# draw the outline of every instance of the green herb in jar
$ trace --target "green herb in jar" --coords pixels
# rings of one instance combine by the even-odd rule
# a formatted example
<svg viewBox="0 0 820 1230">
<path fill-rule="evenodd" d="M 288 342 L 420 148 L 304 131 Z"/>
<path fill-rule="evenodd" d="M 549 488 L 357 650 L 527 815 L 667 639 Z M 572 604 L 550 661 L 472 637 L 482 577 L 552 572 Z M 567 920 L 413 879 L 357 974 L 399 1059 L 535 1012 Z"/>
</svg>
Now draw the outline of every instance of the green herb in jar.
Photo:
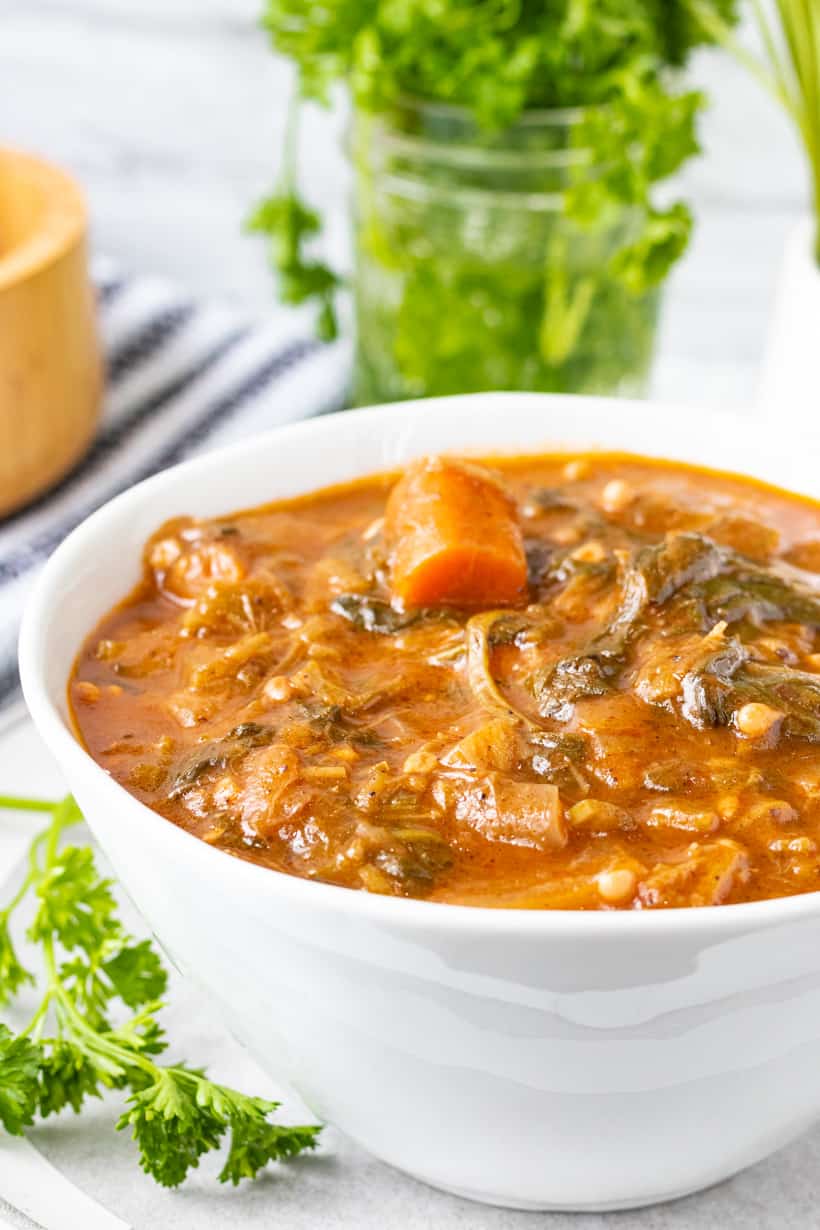
<svg viewBox="0 0 820 1230">
<path fill-rule="evenodd" d="M 694 126 L 703 96 L 675 88 L 674 75 L 696 45 L 713 39 L 705 23 L 692 17 L 684 0 L 568 0 L 547 6 L 522 0 L 435 0 L 268 0 L 264 20 L 275 48 L 296 62 L 301 96 L 326 101 L 332 84 L 345 81 L 355 102 L 351 147 L 354 168 L 358 353 L 355 396 L 358 401 L 495 388 L 624 393 L 641 391 L 651 361 L 660 285 L 687 245 L 692 217 L 683 202 L 660 206 L 654 189 L 698 150 Z M 332 332 L 333 275 L 306 256 L 316 236 L 317 218 L 297 202 L 294 144 L 290 141 L 281 191 L 258 208 L 253 225 L 272 237 L 286 297 L 319 297 L 323 332 Z M 734 0 L 702 0 L 722 24 L 735 21 Z"/>
</svg>

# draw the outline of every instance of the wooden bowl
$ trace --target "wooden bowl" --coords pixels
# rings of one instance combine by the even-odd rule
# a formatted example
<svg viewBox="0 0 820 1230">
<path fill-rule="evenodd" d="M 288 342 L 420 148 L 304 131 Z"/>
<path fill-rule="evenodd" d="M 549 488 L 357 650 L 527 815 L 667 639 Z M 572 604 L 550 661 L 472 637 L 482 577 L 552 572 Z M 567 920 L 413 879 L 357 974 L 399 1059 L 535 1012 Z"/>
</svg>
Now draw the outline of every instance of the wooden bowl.
<svg viewBox="0 0 820 1230">
<path fill-rule="evenodd" d="M 78 461 L 92 439 L 101 409 L 103 376 L 93 294 L 87 270 L 87 211 L 79 188 L 66 173 L 31 155 L 0 148 L 0 516 L 18 508 L 54 483 Z"/>
</svg>

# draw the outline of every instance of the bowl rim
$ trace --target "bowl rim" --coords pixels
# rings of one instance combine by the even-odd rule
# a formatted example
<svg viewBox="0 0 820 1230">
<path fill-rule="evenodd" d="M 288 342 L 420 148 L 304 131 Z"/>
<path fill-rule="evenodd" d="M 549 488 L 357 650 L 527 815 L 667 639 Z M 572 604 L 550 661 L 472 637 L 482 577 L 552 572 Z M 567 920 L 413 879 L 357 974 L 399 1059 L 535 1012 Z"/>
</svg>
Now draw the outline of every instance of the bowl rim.
<svg viewBox="0 0 820 1230">
<path fill-rule="evenodd" d="M 716 906 L 676 907 L 653 910 L 560 910 L 477 906 L 380 895 L 291 875 L 224 852 L 174 824 L 129 793 L 95 761 L 63 719 L 49 693 L 40 645 L 59 605 L 56 591 L 61 573 L 95 539 L 111 517 L 131 505 L 141 505 L 177 480 L 218 464 L 220 470 L 283 437 L 321 437 L 333 420 L 365 426 L 372 421 L 381 424 L 388 413 L 401 418 L 423 406 L 426 412 L 435 404 L 540 400 L 579 409 L 584 405 L 599 407 L 610 399 L 564 395 L 499 392 L 392 403 L 292 422 L 190 459 L 144 480 L 104 503 L 65 538 L 41 570 L 27 601 L 19 638 L 19 662 L 23 693 L 33 723 L 60 767 L 69 764 L 75 777 L 84 777 L 99 790 L 108 791 L 111 802 L 133 810 L 141 826 L 156 835 L 157 844 L 176 843 L 182 855 L 207 867 L 213 879 L 242 876 L 249 890 L 286 899 L 296 907 L 348 914 L 397 929 L 463 931 L 534 936 L 571 935 L 605 941 L 679 933 L 735 934 L 820 915 L 820 890 L 757 901 Z M 763 425 L 733 415 L 664 403 L 663 413 L 684 414 L 693 430 L 697 420 L 758 433 Z M 619 401 L 619 412 L 643 415 L 646 420 L 658 413 L 658 403 Z M 788 446 L 779 444 L 783 432 L 765 442 L 768 451 L 794 451 L 795 434 L 790 435 Z M 820 432 L 796 431 L 809 448 L 816 452 Z M 526 449 L 516 449 L 512 456 L 526 456 Z M 600 451 L 618 452 L 613 446 Z"/>
<path fill-rule="evenodd" d="M 37 276 L 76 247 L 85 237 L 88 225 L 88 211 L 84 196 L 76 180 L 63 168 L 41 157 L 0 143 L 0 170 L 12 180 L 22 172 L 26 177 L 39 179 L 47 196 L 47 203 L 40 224 L 24 238 L 7 250 L 0 250 L 0 293 L 10 290 Z"/>
</svg>

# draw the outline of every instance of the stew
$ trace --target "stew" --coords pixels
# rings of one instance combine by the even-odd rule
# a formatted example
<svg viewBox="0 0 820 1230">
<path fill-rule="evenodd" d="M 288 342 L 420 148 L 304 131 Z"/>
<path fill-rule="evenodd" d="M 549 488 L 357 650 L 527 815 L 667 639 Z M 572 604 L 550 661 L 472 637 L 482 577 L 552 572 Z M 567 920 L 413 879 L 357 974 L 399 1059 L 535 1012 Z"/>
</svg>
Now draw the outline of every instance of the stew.
<svg viewBox="0 0 820 1230">
<path fill-rule="evenodd" d="M 295 875 L 364 890 L 462 904 L 564 910 L 718 905 L 820 889 L 820 505 L 749 479 L 623 454 L 467 460 L 433 457 L 388 474 L 226 517 L 169 521 L 146 544 L 142 582 L 87 638 L 69 687 L 78 731 L 94 758 L 135 796 L 197 837 L 234 855 Z"/>
</svg>

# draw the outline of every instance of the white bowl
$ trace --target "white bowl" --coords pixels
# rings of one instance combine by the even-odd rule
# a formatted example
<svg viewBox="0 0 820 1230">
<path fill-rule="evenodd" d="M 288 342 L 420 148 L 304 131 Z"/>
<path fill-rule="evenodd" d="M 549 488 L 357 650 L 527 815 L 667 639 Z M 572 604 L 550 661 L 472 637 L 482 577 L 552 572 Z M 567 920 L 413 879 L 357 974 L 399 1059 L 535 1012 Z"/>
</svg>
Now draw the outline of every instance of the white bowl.
<svg viewBox="0 0 820 1230">
<path fill-rule="evenodd" d="M 696 411 L 585 399 L 498 394 L 377 408 L 291 426 L 168 471 L 113 500 L 75 531 L 49 560 L 27 610 L 19 649 L 23 683 L 31 712 L 117 873 L 175 963 L 219 1000 L 233 1029 L 274 1077 L 288 1081 L 322 1119 L 333 1123 L 378 1157 L 434 1185 L 486 1202 L 531 1209 L 611 1209 L 665 1200 L 713 1183 L 774 1151 L 820 1116 L 820 894 L 720 908 L 616 913 L 497 911 L 382 897 L 304 881 L 229 857 L 180 830 L 136 801 L 89 757 L 71 732 L 65 686 L 76 652 L 92 625 L 137 581 L 142 543 L 161 521 L 175 514 L 220 514 L 389 467 L 431 450 L 528 451 L 596 446 L 637 451 L 734 469 L 820 496 L 816 445 Z"/>
</svg>

